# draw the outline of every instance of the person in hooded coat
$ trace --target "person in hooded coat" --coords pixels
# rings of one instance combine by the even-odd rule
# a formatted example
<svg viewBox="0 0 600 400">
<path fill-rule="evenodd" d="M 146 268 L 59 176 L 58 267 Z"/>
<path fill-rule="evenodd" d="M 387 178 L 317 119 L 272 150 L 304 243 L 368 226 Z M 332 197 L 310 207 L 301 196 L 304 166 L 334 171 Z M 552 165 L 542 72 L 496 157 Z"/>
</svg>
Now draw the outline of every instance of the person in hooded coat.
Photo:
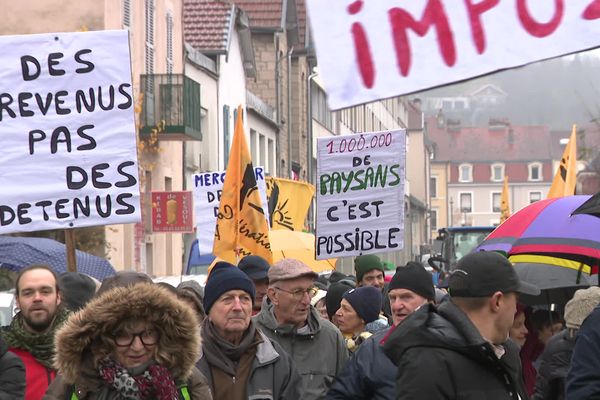
<svg viewBox="0 0 600 400">
<path fill-rule="evenodd" d="M 126 287 L 114 287 L 102 292 L 79 312 L 72 315 L 56 335 L 56 355 L 55 364 L 59 375 L 48 389 L 44 398 L 50 400 L 77 399 L 81 400 L 146 399 L 169 400 L 177 399 L 208 400 L 212 399 L 207 380 L 194 366 L 200 352 L 199 320 L 191 308 L 164 289 L 153 283 L 139 283 Z"/>
</svg>

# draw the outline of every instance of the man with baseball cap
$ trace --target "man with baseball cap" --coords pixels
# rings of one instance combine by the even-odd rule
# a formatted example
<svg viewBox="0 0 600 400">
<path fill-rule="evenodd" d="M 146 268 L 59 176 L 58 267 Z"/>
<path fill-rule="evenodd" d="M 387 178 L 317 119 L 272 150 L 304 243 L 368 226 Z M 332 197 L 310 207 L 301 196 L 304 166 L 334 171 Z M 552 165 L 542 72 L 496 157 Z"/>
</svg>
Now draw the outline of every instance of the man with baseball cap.
<svg viewBox="0 0 600 400">
<path fill-rule="evenodd" d="M 262 257 L 255 255 L 248 255 L 241 259 L 238 264 L 238 268 L 246 274 L 253 282 L 256 289 L 252 315 L 256 315 L 260 312 L 263 301 L 266 295 L 269 282 L 268 277 L 269 263 Z"/>
<path fill-rule="evenodd" d="M 343 339 L 338 329 L 328 321 L 320 318 L 317 311 L 311 305 L 311 297 L 315 294 L 314 282 L 317 276 L 306 264 L 294 259 L 284 259 L 272 265 L 268 272 L 269 281 L 268 296 L 272 304 L 266 304 L 254 319 L 260 329 L 275 342 L 279 343 L 291 357 L 302 378 L 302 399 L 318 399 L 322 398 L 348 358 L 348 353 Z"/>
<path fill-rule="evenodd" d="M 388 297 L 390 301 L 393 327 L 378 332 L 362 343 L 336 379 L 327 395 L 327 399 L 367 399 L 390 400 L 395 398 L 396 388 L 396 369 L 393 362 L 383 353 L 383 342 L 392 330 L 404 321 L 407 316 L 426 303 L 433 302 L 435 293 L 431 275 L 420 263 L 410 262 L 405 266 L 398 267 L 395 274 L 389 284 Z"/>
<path fill-rule="evenodd" d="M 527 399 L 521 383 L 520 359 L 517 345 L 507 339 L 513 322 L 519 293 L 538 295 L 541 291 L 534 286 L 520 281 L 511 263 L 503 256 L 495 252 L 475 252 L 467 255 L 460 259 L 449 278 L 449 288 L 450 300 L 436 306 L 429 304 L 421 307 L 392 332 L 383 349 L 397 366 L 396 399 L 454 399 L 477 398 L 493 400 L 498 399 Z"/>
<path fill-rule="evenodd" d="M 233 265 L 226 262 L 217 262 L 211 272 L 205 286 L 203 303 L 207 316 L 204 320 L 201 332 L 202 336 L 202 356 L 196 365 L 207 378 L 211 387 L 213 398 L 226 400 L 233 399 L 264 398 L 278 399 L 287 398 L 301 398 L 301 380 L 288 355 L 278 344 L 271 340 L 257 328 L 251 317 L 252 307 L 255 291 L 253 283 L 248 276 Z"/>
</svg>

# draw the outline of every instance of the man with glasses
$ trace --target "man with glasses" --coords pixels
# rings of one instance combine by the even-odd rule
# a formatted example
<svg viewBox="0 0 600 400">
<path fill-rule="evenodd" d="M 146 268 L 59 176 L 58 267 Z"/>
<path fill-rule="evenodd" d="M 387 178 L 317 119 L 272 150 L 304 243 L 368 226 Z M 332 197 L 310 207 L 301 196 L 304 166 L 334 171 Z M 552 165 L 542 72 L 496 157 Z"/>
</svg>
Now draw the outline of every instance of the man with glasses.
<svg viewBox="0 0 600 400">
<path fill-rule="evenodd" d="M 314 282 L 317 276 L 306 264 L 294 259 L 284 259 L 274 264 L 269 270 L 269 286 L 267 294 L 272 303 L 253 318 L 262 331 L 273 340 L 280 344 L 291 357 L 302 378 L 303 399 L 319 399 L 324 397 L 335 377 L 349 358 L 341 333 L 330 322 L 320 318 L 317 311 L 311 305 L 311 296 L 315 294 Z"/>
</svg>

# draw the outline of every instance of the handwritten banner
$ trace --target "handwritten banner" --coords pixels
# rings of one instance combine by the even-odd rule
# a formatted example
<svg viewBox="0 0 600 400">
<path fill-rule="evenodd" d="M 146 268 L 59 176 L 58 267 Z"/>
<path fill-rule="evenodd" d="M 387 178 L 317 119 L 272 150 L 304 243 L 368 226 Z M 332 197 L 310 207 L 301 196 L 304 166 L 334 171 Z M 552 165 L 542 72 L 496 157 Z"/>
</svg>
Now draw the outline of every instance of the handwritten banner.
<svg viewBox="0 0 600 400">
<path fill-rule="evenodd" d="M 47 34 L 16 36 L 0 36 L 0 82 L 4 83 L 0 93 L 0 185 L 2 192 L 0 199 L 0 234 L 6 233 L 136 222 L 140 220 L 138 172 L 128 36 L 127 31 L 97 31 L 92 32 Z"/>
<path fill-rule="evenodd" d="M 198 247 L 200 254 L 212 254 L 216 222 L 225 176 L 225 171 L 220 171 L 216 172 L 209 172 L 193 175 L 194 187 L 193 195 L 194 199 L 194 208 L 196 232 L 198 241 Z M 266 187 L 265 175 L 263 167 L 255 167 L 255 176 L 258 186 L 264 212 L 268 219 Z"/>
<path fill-rule="evenodd" d="M 317 194 L 316 259 L 323 259 L 372 253 L 395 251 L 403 249 L 404 223 L 405 139 L 405 130 L 397 130 L 322 138 L 317 139 Z"/>
<path fill-rule="evenodd" d="M 337 109 L 409 93 L 477 76 L 501 69 L 519 66 L 536 61 L 593 48 L 600 45 L 600 0 L 555 0 L 539 1 L 517 0 L 508 1 L 488 0 L 451 1 L 447 0 L 379 0 L 375 1 L 321 0 L 307 0 L 307 6 L 315 40 L 320 72 L 326 87 L 330 108 Z"/>
</svg>

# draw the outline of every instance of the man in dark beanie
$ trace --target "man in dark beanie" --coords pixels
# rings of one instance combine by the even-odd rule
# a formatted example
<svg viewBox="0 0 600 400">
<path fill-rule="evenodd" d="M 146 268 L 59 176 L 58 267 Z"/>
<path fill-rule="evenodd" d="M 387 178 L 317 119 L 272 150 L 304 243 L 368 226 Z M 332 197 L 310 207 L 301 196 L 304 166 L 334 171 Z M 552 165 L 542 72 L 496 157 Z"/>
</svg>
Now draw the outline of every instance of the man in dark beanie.
<svg viewBox="0 0 600 400">
<path fill-rule="evenodd" d="M 208 379 L 215 400 L 263 398 L 266 393 L 272 399 L 291 398 L 301 398 L 301 389 L 300 377 L 294 368 L 289 357 L 282 348 L 259 330 L 251 319 L 255 290 L 252 280 L 236 266 L 226 262 L 217 262 L 212 270 L 205 285 L 203 303 L 207 316 L 202 325 L 202 356 L 196 365 Z"/>
<path fill-rule="evenodd" d="M 256 255 L 248 255 L 241 259 L 238 264 L 238 268 L 242 271 L 253 281 L 256 291 L 253 309 L 253 316 L 260 312 L 263 300 L 266 296 L 269 283 L 268 274 L 270 266 L 266 259 Z"/>
<path fill-rule="evenodd" d="M 398 267 L 395 274 L 389 284 L 388 293 L 388 297 L 390 301 L 393 323 L 395 327 L 409 315 L 422 305 L 428 302 L 434 302 L 435 298 L 435 290 L 433 284 L 432 276 L 419 262 L 409 262 L 403 267 Z"/>
<path fill-rule="evenodd" d="M 327 395 L 327 399 L 395 399 L 396 388 L 395 384 L 396 367 L 383 351 L 383 343 L 392 330 L 400 324 L 410 314 L 424 304 L 434 301 L 435 293 L 431 274 L 427 272 L 421 264 L 416 262 L 409 262 L 406 266 L 398 267 L 395 274 L 389 284 L 388 297 L 391 304 L 393 327 L 377 332 L 361 344 L 336 379 Z"/>
</svg>

